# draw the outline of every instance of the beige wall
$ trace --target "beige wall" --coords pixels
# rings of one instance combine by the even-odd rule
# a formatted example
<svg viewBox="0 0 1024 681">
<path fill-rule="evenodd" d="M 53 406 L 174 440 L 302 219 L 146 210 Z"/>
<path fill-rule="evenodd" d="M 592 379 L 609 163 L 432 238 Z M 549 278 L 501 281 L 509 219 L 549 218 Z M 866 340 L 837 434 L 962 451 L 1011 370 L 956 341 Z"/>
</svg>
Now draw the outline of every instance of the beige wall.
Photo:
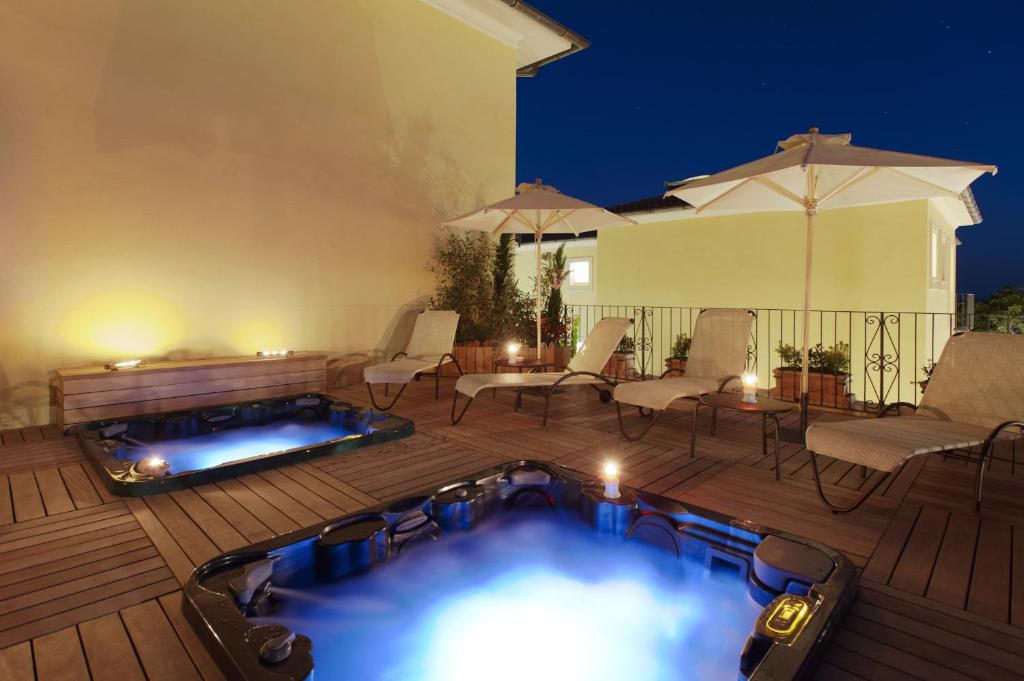
<svg viewBox="0 0 1024 681">
<path fill-rule="evenodd" d="M 593 284 L 588 288 L 565 285 L 561 288 L 564 304 L 595 305 L 598 301 L 598 290 L 596 278 L 597 260 L 597 239 L 581 239 L 561 242 L 542 242 L 542 254 L 556 251 L 560 244 L 565 244 L 565 256 L 567 261 L 572 258 L 583 257 L 591 257 Z M 532 296 L 535 295 L 536 249 L 534 243 L 520 245 L 516 250 L 515 269 L 519 287 L 524 292 Z"/>
<path fill-rule="evenodd" d="M 515 50 L 421 3 L 408 0 L 345 0 L 341 2 L 95 0 L 59 3 L 38 0 L 0 0 L 0 321 L 0 428 L 49 420 L 48 372 L 60 367 L 128 357 L 203 356 L 253 352 L 266 345 L 357 354 L 379 345 L 397 310 L 431 292 L 432 278 L 424 267 L 437 220 L 508 195 L 514 184 L 515 106 Z"/>
<path fill-rule="evenodd" d="M 599 269 L 598 274 L 599 303 L 610 305 L 630 304 L 778 308 L 800 308 L 804 276 L 803 251 L 805 219 L 798 213 L 763 213 L 678 219 L 598 232 Z M 811 307 L 820 309 L 889 310 L 924 310 L 927 281 L 927 201 L 916 201 L 889 205 L 822 211 L 815 220 Z"/>
</svg>

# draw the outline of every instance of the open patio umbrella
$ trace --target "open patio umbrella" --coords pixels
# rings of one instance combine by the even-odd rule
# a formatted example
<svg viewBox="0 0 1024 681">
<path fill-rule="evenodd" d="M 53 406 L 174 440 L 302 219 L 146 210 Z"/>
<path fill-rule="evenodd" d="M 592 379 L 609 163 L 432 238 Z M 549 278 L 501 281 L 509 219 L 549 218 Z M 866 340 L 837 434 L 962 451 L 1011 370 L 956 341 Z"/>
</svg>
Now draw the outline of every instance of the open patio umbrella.
<svg viewBox="0 0 1024 681">
<path fill-rule="evenodd" d="M 487 232 L 493 235 L 506 234 L 530 234 L 534 236 L 536 247 L 536 318 L 537 358 L 541 359 L 541 291 L 542 261 L 540 247 L 543 235 L 549 233 L 562 234 L 587 232 L 604 228 L 636 224 L 632 220 L 619 216 L 590 203 L 562 194 L 554 187 L 543 184 L 538 178 L 534 183 L 522 183 L 516 189 L 516 195 L 466 215 L 443 223 L 452 227 Z"/>
<path fill-rule="evenodd" d="M 778 144 L 778 153 L 682 185 L 667 192 L 665 196 L 674 196 L 694 206 L 698 213 L 710 210 L 735 212 L 800 211 L 806 216 L 805 239 L 805 274 L 802 313 L 801 431 L 805 430 L 807 421 L 809 331 L 813 232 L 815 216 L 819 210 L 941 197 L 963 200 L 962 194 L 972 182 L 985 172 L 996 173 L 997 167 L 990 165 L 853 146 L 850 134 L 824 135 L 812 127 L 808 133 L 794 135 Z"/>
</svg>

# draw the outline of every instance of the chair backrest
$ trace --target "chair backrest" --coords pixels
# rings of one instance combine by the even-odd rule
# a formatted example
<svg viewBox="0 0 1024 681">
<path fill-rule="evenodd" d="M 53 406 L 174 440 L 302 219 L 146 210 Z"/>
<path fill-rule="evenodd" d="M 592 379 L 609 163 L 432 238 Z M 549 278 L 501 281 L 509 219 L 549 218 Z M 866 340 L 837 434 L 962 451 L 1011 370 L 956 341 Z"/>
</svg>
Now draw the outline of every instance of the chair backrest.
<svg viewBox="0 0 1024 681">
<path fill-rule="evenodd" d="M 694 327 L 691 345 L 686 365 L 685 375 L 690 377 L 719 380 L 729 376 L 742 374 L 747 364 L 748 351 L 751 341 L 751 329 L 754 317 L 752 313 L 745 309 L 706 309 L 699 314 Z"/>
<path fill-rule="evenodd" d="M 629 318 L 610 317 L 602 319 L 596 323 L 590 331 L 582 347 L 578 350 L 569 363 L 567 368 L 571 371 L 583 371 L 601 375 L 605 366 L 632 322 Z"/>
<path fill-rule="evenodd" d="M 996 333 L 969 332 L 949 339 L 935 367 L 918 408 L 919 414 L 950 420 L 955 422 L 991 428 L 1005 421 L 1024 419 L 1024 335 Z"/>
<path fill-rule="evenodd" d="M 433 310 L 425 310 L 417 316 L 413 331 L 405 351 L 410 358 L 421 358 L 429 360 L 438 360 L 442 355 L 452 352 L 459 318 L 459 314 L 453 311 Z"/>
</svg>

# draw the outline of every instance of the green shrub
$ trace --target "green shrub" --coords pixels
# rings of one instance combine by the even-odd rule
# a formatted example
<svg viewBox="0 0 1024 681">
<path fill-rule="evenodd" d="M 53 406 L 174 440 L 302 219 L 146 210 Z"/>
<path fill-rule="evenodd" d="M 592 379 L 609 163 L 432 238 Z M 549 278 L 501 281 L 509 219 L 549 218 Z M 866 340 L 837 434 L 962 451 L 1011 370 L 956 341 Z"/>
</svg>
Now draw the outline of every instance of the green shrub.
<svg viewBox="0 0 1024 681">
<path fill-rule="evenodd" d="M 840 374 L 849 372 L 850 366 L 850 349 L 848 344 L 844 342 L 839 342 L 825 349 L 821 343 L 815 345 L 808 351 L 809 371 L 815 373 Z M 780 342 L 776 351 L 780 358 L 782 369 L 801 369 L 802 365 L 801 351 L 794 346 Z"/>
<path fill-rule="evenodd" d="M 670 358 L 682 360 L 687 360 L 689 351 L 691 346 L 692 340 L 686 333 L 681 333 L 676 336 L 670 352 Z"/>
<path fill-rule="evenodd" d="M 620 341 L 614 352 L 626 354 L 635 354 L 635 340 L 632 336 L 626 335 Z"/>
</svg>

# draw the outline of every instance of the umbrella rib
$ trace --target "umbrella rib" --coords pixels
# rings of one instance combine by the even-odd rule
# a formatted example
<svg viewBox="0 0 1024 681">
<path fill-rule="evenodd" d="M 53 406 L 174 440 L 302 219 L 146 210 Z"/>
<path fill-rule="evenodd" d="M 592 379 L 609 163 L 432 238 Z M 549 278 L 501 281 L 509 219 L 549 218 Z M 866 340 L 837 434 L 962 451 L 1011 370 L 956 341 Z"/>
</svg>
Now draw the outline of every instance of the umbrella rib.
<svg viewBox="0 0 1024 681">
<path fill-rule="evenodd" d="M 764 176 L 756 176 L 750 179 L 794 202 L 803 208 L 805 203 L 804 199 L 773 181 Z"/>
<path fill-rule="evenodd" d="M 961 194 L 950 190 L 928 181 L 916 177 L 910 174 L 893 167 L 888 167 L 885 169 L 892 171 L 892 172 L 937 191 L 942 195 L 958 199 L 961 199 Z"/>
<path fill-rule="evenodd" d="M 860 168 L 830 190 L 823 196 L 818 201 L 819 206 L 843 191 L 877 173 L 883 169 L 879 165 L 874 167 Z"/>
<path fill-rule="evenodd" d="M 504 227 L 512 218 L 512 213 L 510 212 L 500 211 L 505 213 L 505 217 L 491 233 L 492 235 L 499 234 Z"/>
<path fill-rule="evenodd" d="M 747 178 L 736 185 L 727 190 L 710 201 L 697 208 L 697 213 L 699 214 L 710 207 L 729 196 L 734 192 L 753 181 L 753 178 Z"/>
</svg>

